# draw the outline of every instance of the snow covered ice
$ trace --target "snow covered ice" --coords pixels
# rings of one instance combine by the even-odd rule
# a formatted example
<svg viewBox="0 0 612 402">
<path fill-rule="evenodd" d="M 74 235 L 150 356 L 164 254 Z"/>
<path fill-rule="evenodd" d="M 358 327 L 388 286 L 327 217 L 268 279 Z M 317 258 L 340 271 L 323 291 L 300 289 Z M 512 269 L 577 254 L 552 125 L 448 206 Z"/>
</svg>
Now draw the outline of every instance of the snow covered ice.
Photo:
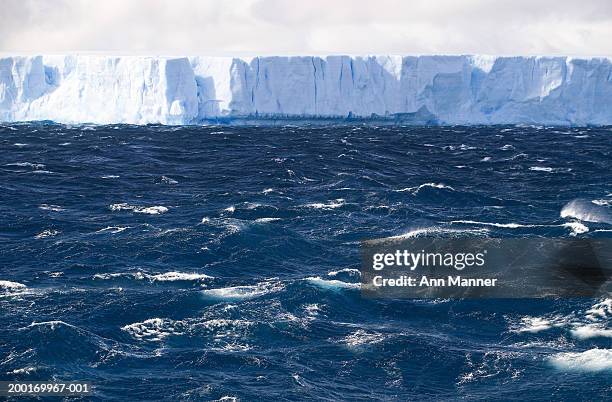
<svg viewBox="0 0 612 402">
<path fill-rule="evenodd" d="M 457 56 L 376 56 L 278 57 L 160 57 L 81 55 L 53 56 L 6 56 L 0 56 L 0 121 L 50 120 L 61 123 L 198 124 L 216 119 L 335 118 L 355 117 L 388 119 L 419 123 L 434 122 L 445 124 L 559 124 L 563 125 L 612 124 L 612 64 L 609 58 Z"/>
</svg>

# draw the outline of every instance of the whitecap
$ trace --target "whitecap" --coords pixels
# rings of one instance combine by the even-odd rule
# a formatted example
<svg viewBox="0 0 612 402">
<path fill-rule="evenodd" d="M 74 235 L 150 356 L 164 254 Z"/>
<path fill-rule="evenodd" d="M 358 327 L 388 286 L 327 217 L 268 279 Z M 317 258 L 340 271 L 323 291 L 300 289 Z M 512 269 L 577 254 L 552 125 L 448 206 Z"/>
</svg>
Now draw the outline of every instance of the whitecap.
<svg viewBox="0 0 612 402">
<path fill-rule="evenodd" d="M 352 276 L 353 275 L 361 276 L 359 275 L 361 274 L 359 270 L 354 268 L 344 268 L 342 269 L 328 272 L 327 276 L 337 276 L 338 274 L 345 273 Z"/>
<path fill-rule="evenodd" d="M 416 195 L 421 190 L 425 188 L 445 189 L 453 191 L 456 191 L 453 187 L 446 185 L 442 183 L 438 183 L 428 182 L 430 183 L 425 183 L 415 187 L 409 187 L 397 190 L 393 190 L 396 192 L 404 192 L 409 191 Z"/>
<path fill-rule="evenodd" d="M 311 318 L 316 317 L 320 314 L 321 310 L 320 306 L 315 303 L 311 303 L 313 304 L 308 304 L 303 307 L 305 313 Z"/>
<path fill-rule="evenodd" d="M 153 341 L 160 341 L 172 335 L 183 335 L 185 328 L 183 322 L 164 318 L 152 318 L 144 321 L 130 324 L 121 327 L 122 330 L 128 333 L 133 337 L 140 340 Z"/>
<path fill-rule="evenodd" d="M 574 199 L 565 205 L 562 209 L 560 213 L 561 218 L 575 218 L 584 221 L 599 223 L 605 223 L 612 224 L 612 217 L 608 209 L 589 201 L 581 199 Z"/>
<path fill-rule="evenodd" d="M 11 291 L 18 290 L 22 290 L 27 288 L 26 285 L 16 282 L 4 280 L 0 280 L 0 289 L 5 290 Z"/>
<path fill-rule="evenodd" d="M 550 320 L 545 318 L 528 316 L 521 318 L 521 323 L 515 328 L 511 330 L 511 332 L 522 333 L 526 332 L 531 333 L 535 333 L 547 330 L 553 326 L 553 322 Z"/>
<path fill-rule="evenodd" d="M 582 234 L 588 232 L 589 228 L 585 225 L 579 222 L 573 221 L 574 222 L 569 222 L 562 225 L 564 227 L 570 228 L 571 230 L 570 236 L 577 236 L 578 234 Z"/>
<path fill-rule="evenodd" d="M 118 203 L 116 204 L 112 204 L 108 207 L 113 211 L 132 211 L 136 213 L 140 213 L 154 215 L 162 214 L 168 212 L 168 207 L 162 206 L 140 207 L 127 204 L 128 203 Z"/>
<path fill-rule="evenodd" d="M 612 329 L 608 329 L 598 325 L 590 324 L 576 327 L 570 331 L 571 335 L 579 339 L 587 339 L 601 337 L 612 337 Z"/>
<path fill-rule="evenodd" d="M 152 274 L 140 271 L 134 272 L 106 273 L 93 275 L 93 279 L 102 280 L 108 280 L 118 278 L 128 278 L 136 280 L 146 280 L 153 282 L 192 281 L 201 281 L 209 279 L 214 279 L 214 277 L 205 274 L 193 273 L 186 273 L 173 271 L 169 272 Z"/>
<path fill-rule="evenodd" d="M 40 233 L 35 236 L 36 239 L 39 239 L 51 237 L 58 235 L 60 232 L 56 230 L 51 229 L 47 229 Z"/>
<path fill-rule="evenodd" d="M 267 188 L 262 191 L 263 194 L 267 194 L 271 193 L 275 191 L 273 188 Z"/>
<path fill-rule="evenodd" d="M 347 336 L 340 341 L 351 347 L 354 347 L 366 345 L 370 345 L 382 342 L 386 338 L 383 334 L 376 332 L 368 332 L 364 330 L 360 329 L 355 332 Z"/>
<path fill-rule="evenodd" d="M 37 322 L 35 321 L 30 324 L 25 328 L 27 328 L 46 327 L 52 330 L 55 330 L 61 327 L 67 327 L 75 329 L 80 330 L 80 328 L 74 325 L 65 322 L 60 320 L 51 320 L 49 321 Z"/>
<path fill-rule="evenodd" d="M 98 233 L 104 233 L 106 232 L 114 234 L 122 232 L 131 227 L 127 226 L 123 227 L 121 226 L 110 226 L 106 227 L 95 232 Z"/>
<path fill-rule="evenodd" d="M 37 371 L 37 368 L 35 367 L 25 367 L 23 368 L 15 369 L 9 372 L 6 373 L 8 374 L 30 374 Z"/>
<path fill-rule="evenodd" d="M 275 292 L 281 291 L 284 287 L 280 282 L 264 282 L 256 285 L 250 285 L 226 287 L 222 288 L 208 289 L 201 292 L 206 296 L 215 299 L 230 300 L 245 300 L 260 297 Z"/>
<path fill-rule="evenodd" d="M 255 219 L 255 222 L 258 223 L 267 223 L 271 222 L 280 221 L 281 219 L 282 218 L 268 217 L 262 217 L 264 218 L 259 218 Z"/>
<path fill-rule="evenodd" d="M 196 327 L 210 331 L 218 331 L 221 329 L 229 329 L 249 327 L 254 324 L 250 321 L 238 319 L 237 320 L 229 319 L 212 319 L 206 321 L 193 323 L 192 327 Z M 224 334 L 219 333 L 217 334 L 218 338 Z M 227 332 L 225 334 L 230 335 L 234 335 Z"/>
<path fill-rule="evenodd" d="M 64 211 L 64 207 L 63 209 L 61 206 L 49 204 L 41 204 L 38 209 L 51 211 L 55 212 L 59 212 Z"/>
<path fill-rule="evenodd" d="M 600 206 L 612 206 L 612 200 L 598 199 L 590 201 L 594 204 Z"/>
<path fill-rule="evenodd" d="M 162 176 L 161 178 L 161 182 L 165 184 L 174 185 L 178 184 L 178 181 L 165 176 Z"/>
<path fill-rule="evenodd" d="M 234 205 L 230 206 L 224 209 L 225 212 L 231 213 L 235 212 L 236 209 Z"/>
<path fill-rule="evenodd" d="M 121 177 L 117 175 L 104 175 L 100 177 L 103 179 L 115 179 Z"/>
<path fill-rule="evenodd" d="M 333 209 L 341 207 L 346 204 L 344 199 L 335 199 L 337 200 L 330 201 L 327 203 L 312 203 L 304 205 L 306 207 L 316 209 Z"/>
<path fill-rule="evenodd" d="M 227 396 L 222 396 L 221 398 L 211 401 L 213 402 L 237 402 L 239 398 L 235 397 L 226 395 Z"/>
<path fill-rule="evenodd" d="M 603 349 L 595 348 L 581 352 L 570 352 L 558 353 L 550 357 L 549 361 L 555 368 L 566 371 L 602 371 L 612 369 L 612 350 L 608 349 Z"/>
<path fill-rule="evenodd" d="M 477 149 L 477 148 L 473 146 L 469 146 L 465 144 L 460 144 L 459 146 L 453 145 L 444 146 L 443 149 L 452 151 L 459 150 L 465 151 L 466 150 L 472 150 Z"/>
<path fill-rule="evenodd" d="M 25 143 L 24 143 L 14 143 L 13 145 L 17 147 L 24 147 L 29 145 Z"/>
<path fill-rule="evenodd" d="M 400 240 L 425 236 L 429 236 L 443 234 L 450 235 L 458 237 L 458 236 L 469 235 L 486 236 L 490 233 L 489 229 L 484 228 L 478 229 L 456 229 L 433 226 L 435 227 L 429 227 L 414 229 L 402 234 L 381 239 L 371 240 L 370 242 L 378 243 L 393 240 Z"/>
<path fill-rule="evenodd" d="M 336 290 L 343 289 L 358 289 L 361 287 L 360 283 L 351 283 L 338 280 L 334 279 L 323 279 L 318 276 L 314 277 L 308 277 L 304 279 L 310 283 L 324 289 Z"/>
<path fill-rule="evenodd" d="M 464 224 L 481 225 L 486 226 L 490 226 L 502 228 L 512 228 L 510 229 L 519 228 L 530 228 L 542 226 L 542 225 L 521 224 L 517 223 L 507 223 L 483 222 L 468 220 L 457 220 L 449 222 L 452 224 L 457 224 L 455 223 Z"/>
<path fill-rule="evenodd" d="M 586 311 L 587 315 L 586 316 L 588 320 L 595 321 L 601 319 L 606 319 L 610 316 L 612 316 L 612 299 L 607 298 L 596 304 Z"/>
<path fill-rule="evenodd" d="M 166 213 L 168 210 L 168 208 L 164 206 L 151 206 L 153 207 L 137 208 L 133 212 L 148 214 L 154 215 Z"/>
<path fill-rule="evenodd" d="M 547 173 L 553 172 L 553 168 L 549 167 L 533 166 L 535 167 L 530 167 L 529 170 L 532 171 L 549 172 Z"/>
<path fill-rule="evenodd" d="M 151 275 L 150 279 L 154 281 L 158 281 L 162 282 L 169 281 L 199 281 L 209 279 L 213 279 L 213 277 L 208 275 L 195 273 L 186 273 L 171 271 L 173 272 L 168 272 L 160 274 Z"/>
<path fill-rule="evenodd" d="M 7 166 L 11 166 L 26 167 L 30 167 L 36 169 L 41 169 L 45 168 L 46 165 L 40 163 L 22 162 L 18 162 L 16 163 L 9 163 L 5 165 Z"/>
</svg>

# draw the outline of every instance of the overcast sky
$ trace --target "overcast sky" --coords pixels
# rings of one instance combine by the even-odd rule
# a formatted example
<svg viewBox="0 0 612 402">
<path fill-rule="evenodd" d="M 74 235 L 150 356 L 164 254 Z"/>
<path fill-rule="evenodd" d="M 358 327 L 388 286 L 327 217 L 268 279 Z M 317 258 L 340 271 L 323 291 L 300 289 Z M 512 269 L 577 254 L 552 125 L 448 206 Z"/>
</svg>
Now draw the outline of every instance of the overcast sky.
<svg viewBox="0 0 612 402">
<path fill-rule="evenodd" d="M 0 52 L 39 53 L 96 52 L 131 54 L 200 54 L 204 55 L 253 54 L 415 54 L 454 54 L 477 53 L 487 54 L 612 55 L 612 0 L 302 0 L 0 0 Z"/>
</svg>

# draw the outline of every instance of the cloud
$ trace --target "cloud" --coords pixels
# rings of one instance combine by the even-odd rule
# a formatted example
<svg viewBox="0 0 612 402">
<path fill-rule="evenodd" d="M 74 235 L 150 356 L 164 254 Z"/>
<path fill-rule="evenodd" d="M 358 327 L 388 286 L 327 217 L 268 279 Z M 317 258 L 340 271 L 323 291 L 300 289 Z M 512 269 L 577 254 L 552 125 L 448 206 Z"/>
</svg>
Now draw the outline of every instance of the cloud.
<svg viewBox="0 0 612 402">
<path fill-rule="evenodd" d="M 612 55 L 612 3 L 608 0 L 437 0 L 310 0 L 306 2 L 282 0 L 3 0 L 0 10 L 0 51 L 26 53 L 98 52 L 152 54 L 265 54 L 392 53 L 396 54 L 441 53 Z"/>
</svg>

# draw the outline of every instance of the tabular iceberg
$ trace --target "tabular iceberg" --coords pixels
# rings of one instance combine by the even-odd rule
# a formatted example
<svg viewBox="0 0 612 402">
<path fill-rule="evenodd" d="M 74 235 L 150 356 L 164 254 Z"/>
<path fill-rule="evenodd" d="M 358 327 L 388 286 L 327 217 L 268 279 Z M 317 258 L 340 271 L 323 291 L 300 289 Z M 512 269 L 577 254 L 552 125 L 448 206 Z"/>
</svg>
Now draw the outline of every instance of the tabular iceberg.
<svg viewBox="0 0 612 402">
<path fill-rule="evenodd" d="M 420 123 L 459 124 L 558 124 L 563 125 L 612 124 L 612 60 L 607 58 L 458 56 L 387 56 L 267 57 L 169 57 L 69 55 L 65 56 L 0 56 L 0 122 L 50 120 L 63 123 L 197 124 L 215 120 L 317 118 L 361 118 Z"/>
</svg>

